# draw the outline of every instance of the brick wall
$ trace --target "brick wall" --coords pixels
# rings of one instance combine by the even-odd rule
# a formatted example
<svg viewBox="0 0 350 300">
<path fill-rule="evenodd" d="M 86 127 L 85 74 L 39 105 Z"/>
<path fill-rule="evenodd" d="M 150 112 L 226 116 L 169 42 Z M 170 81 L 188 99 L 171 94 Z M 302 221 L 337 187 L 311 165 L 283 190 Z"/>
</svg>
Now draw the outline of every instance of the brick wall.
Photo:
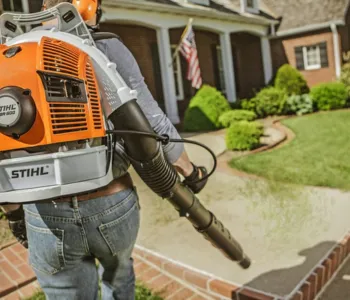
<svg viewBox="0 0 350 300">
<path fill-rule="evenodd" d="M 133 54 L 139 65 L 142 73 L 145 78 L 145 81 L 149 88 L 153 96 L 164 111 L 164 100 L 159 59 L 156 31 L 154 29 L 138 26 L 107 23 L 101 23 L 101 31 L 106 31 L 115 33 L 119 35 L 124 43 Z"/>
<path fill-rule="evenodd" d="M 254 89 L 258 90 L 265 86 L 264 77 L 264 72 L 262 56 L 260 37 L 255 36 L 248 33 L 240 32 L 231 34 L 232 51 L 235 73 L 237 95 L 240 99 L 254 97 Z"/>
<path fill-rule="evenodd" d="M 199 62 L 201 70 L 203 82 L 204 84 L 208 84 L 212 86 L 216 86 L 215 67 L 213 59 L 213 47 L 216 45 L 220 45 L 220 40 L 218 34 L 202 30 L 195 29 L 196 42 L 198 51 Z M 188 68 L 186 61 L 181 57 L 182 66 L 182 70 L 184 89 L 184 100 L 178 101 L 178 105 L 180 117 L 184 116 L 184 112 L 189 103 L 190 99 L 192 98 L 196 91 L 191 88 L 191 82 L 186 79 L 187 72 Z M 175 45 L 179 43 L 182 34 L 185 28 L 177 28 L 175 29 L 170 29 L 169 33 L 170 35 L 170 43 Z"/>
<path fill-rule="evenodd" d="M 275 73 L 283 63 L 288 63 L 295 67 L 296 67 L 296 60 L 295 56 L 294 47 L 311 45 L 317 43 L 323 42 L 327 42 L 328 67 L 315 70 L 302 70 L 301 72 L 307 81 L 310 87 L 322 82 L 328 82 L 336 79 L 335 67 L 333 39 L 332 33 L 328 30 L 324 31 L 320 31 L 313 34 L 295 36 L 282 39 L 275 39 L 271 40 L 271 48 L 273 64 L 273 69 Z M 339 36 L 340 44 L 341 48 L 341 36 Z"/>
</svg>

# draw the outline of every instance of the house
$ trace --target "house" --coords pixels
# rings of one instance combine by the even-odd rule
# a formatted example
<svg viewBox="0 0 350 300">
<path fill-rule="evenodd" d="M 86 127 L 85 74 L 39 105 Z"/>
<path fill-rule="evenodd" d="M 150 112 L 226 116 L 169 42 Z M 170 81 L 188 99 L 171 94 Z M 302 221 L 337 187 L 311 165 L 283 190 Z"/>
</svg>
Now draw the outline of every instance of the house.
<svg viewBox="0 0 350 300">
<path fill-rule="evenodd" d="M 272 25 L 277 25 L 278 21 L 273 18 L 265 5 L 260 6 L 259 0 L 239 0 L 235 1 L 219 0 L 214 1 L 203 0 L 103 0 L 103 7 L 104 13 L 101 26 L 102 31 L 109 31 L 118 34 L 137 59 L 146 82 L 154 97 L 174 124 L 179 124 L 191 97 L 196 93 L 186 78 L 187 66 L 183 58 L 178 54 L 171 65 L 173 52 L 189 19 L 193 17 L 193 26 L 195 30 L 199 61 L 202 74 L 203 82 L 216 87 L 224 93 L 231 103 L 240 98 L 252 96 L 252 90 L 262 88 L 272 77 L 272 61 L 268 36 Z M 5 11 L 39 11 L 41 4 L 41 0 L 2 0 Z"/>
<path fill-rule="evenodd" d="M 323 82 L 328 82 L 337 79 L 340 75 L 342 65 L 348 57 L 344 54 L 350 50 L 350 23 L 349 0 L 285 0 L 281 1 L 277 0 L 263 0 L 266 5 L 270 8 L 275 18 L 280 20 L 279 24 L 274 26 L 272 33 L 271 31 L 270 41 L 272 56 L 273 72 L 275 73 L 282 64 L 288 63 L 300 70 L 310 86 Z"/>
<path fill-rule="evenodd" d="M 348 5 L 350 0 L 187 0 L 103 0 L 104 13 L 101 25 L 102 31 L 109 31 L 118 34 L 137 60 L 149 89 L 160 106 L 174 124 L 180 123 L 191 98 L 196 92 L 186 78 L 187 64 L 180 54 L 176 55 L 172 64 L 172 56 L 189 19 L 193 17 L 193 22 L 203 83 L 216 87 L 232 102 L 253 96 L 255 92 L 270 82 L 279 67 L 286 62 L 301 70 L 311 87 L 320 82 L 330 81 L 339 77 L 341 66 L 347 55 L 341 55 L 350 49 L 350 38 Z M 32 12 L 40 10 L 42 0 L 2 0 L 4 11 L 17 11 Z"/>
</svg>

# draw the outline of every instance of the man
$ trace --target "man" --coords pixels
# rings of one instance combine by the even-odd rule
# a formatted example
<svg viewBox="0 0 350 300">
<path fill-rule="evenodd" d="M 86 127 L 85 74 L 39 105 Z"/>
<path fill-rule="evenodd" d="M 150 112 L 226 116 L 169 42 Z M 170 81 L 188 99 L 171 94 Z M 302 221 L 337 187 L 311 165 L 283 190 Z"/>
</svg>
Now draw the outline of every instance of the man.
<svg viewBox="0 0 350 300">
<path fill-rule="evenodd" d="M 98 272 L 96 268 L 95 259 L 100 263 L 99 274 L 102 279 L 102 299 L 134 299 L 135 281 L 133 262 L 131 256 L 138 232 L 140 223 L 138 196 L 128 172 L 130 164 L 123 151 L 123 143 L 118 143 L 115 150 L 113 168 L 115 180 L 106 188 L 90 194 L 67 197 L 53 201 L 47 201 L 23 205 L 26 223 L 23 222 L 23 209 L 12 205 L 4 208 L 9 220 L 11 230 L 22 244 L 29 247 L 29 261 L 35 272 L 39 282 L 48 299 L 97 299 L 98 291 Z M 123 78 L 128 86 L 138 92 L 138 103 L 155 131 L 159 134 L 167 134 L 173 138 L 179 138 L 179 134 L 153 98 L 145 83 L 139 68 L 132 54 L 117 38 L 97 41 L 97 46 L 111 61 L 116 63 L 118 72 Z M 205 169 L 194 166 L 190 161 L 182 144 L 170 144 L 164 146 L 165 156 L 187 180 L 189 187 L 197 193 L 203 188 L 206 182 L 190 184 L 201 177 Z M 71 2 L 67 0 L 44 0 L 43 8 L 50 8 L 62 2 Z M 89 26 L 96 27 L 100 18 L 99 14 L 86 22 Z M 51 23 L 37 29 L 50 29 L 56 25 Z"/>
</svg>

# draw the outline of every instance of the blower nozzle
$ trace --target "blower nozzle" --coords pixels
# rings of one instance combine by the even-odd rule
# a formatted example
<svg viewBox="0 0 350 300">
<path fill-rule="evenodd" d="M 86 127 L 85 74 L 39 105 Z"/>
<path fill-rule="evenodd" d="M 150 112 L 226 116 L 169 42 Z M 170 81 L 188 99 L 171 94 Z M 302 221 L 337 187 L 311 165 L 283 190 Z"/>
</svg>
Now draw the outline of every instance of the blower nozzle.
<svg viewBox="0 0 350 300">
<path fill-rule="evenodd" d="M 241 247 L 215 215 L 204 207 L 194 193 L 186 186 L 181 181 L 175 169 L 165 158 L 160 144 L 154 138 L 146 136 L 136 136 L 126 134 L 122 137 L 125 143 L 125 149 L 134 168 L 141 178 L 150 188 L 154 192 L 161 197 L 167 199 L 179 213 L 181 217 L 185 217 L 192 223 L 193 227 L 207 239 L 213 246 L 217 248 L 229 259 L 237 262 L 242 268 L 247 269 L 251 264 L 250 260 L 244 253 Z M 126 103 L 115 111 L 110 117 L 116 131 L 121 130 L 140 131 L 145 133 L 154 134 L 152 128 L 135 100 Z"/>
</svg>

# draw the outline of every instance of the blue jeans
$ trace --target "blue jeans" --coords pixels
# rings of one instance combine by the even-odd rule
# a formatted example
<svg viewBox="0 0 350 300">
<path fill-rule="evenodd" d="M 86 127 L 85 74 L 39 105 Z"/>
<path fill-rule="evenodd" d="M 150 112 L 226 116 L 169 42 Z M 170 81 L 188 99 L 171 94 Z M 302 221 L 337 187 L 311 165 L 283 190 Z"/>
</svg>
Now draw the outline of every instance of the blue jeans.
<svg viewBox="0 0 350 300">
<path fill-rule="evenodd" d="M 135 298 L 135 277 L 133 265 L 132 253 L 138 233 L 140 223 L 139 200 L 135 189 L 128 189 L 113 195 L 86 201 L 77 202 L 74 198 L 72 202 L 62 203 L 44 203 L 24 205 L 29 248 L 29 261 L 37 276 L 38 281 L 48 300 L 55 299 L 69 299 L 93 300 L 98 299 L 98 293 L 99 279 L 101 279 L 101 285 L 102 299 L 121 299 L 130 300 Z M 96 260 L 99 260 L 99 268 L 96 267 Z"/>
</svg>

